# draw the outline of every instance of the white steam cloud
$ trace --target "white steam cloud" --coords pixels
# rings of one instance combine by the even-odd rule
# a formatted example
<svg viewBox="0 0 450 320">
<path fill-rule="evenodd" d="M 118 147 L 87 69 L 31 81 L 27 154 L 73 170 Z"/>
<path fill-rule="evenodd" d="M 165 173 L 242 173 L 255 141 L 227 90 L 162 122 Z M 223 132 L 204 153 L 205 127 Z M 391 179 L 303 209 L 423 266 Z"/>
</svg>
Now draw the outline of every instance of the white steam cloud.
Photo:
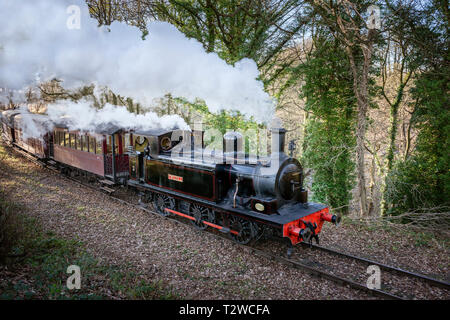
<svg viewBox="0 0 450 320">
<path fill-rule="evenodd" d="M 92 108 L 90 101 L 83 100 L 76 103 L 68 101 L 60 101 L 54 104 L 48 105 L 47 113 L 51 121 L 56 123 L 62 119 L 66 119 L 65 123 L 70 130 L 81 130 L 89 132 L 95 132 L 96 128 L 100 127 L 105 124 L 116 126 L 125 129 L 130 129 L 143 130 L 160 128 L 165 129 L 169 129 L 178 128 L 184 130 L 189 130 L 189 127 L 182 118 L 177 115 L 167 115 L 160 117 L 155 113 L 149 112 L 145 114 L 138 114 L 130 113 L 124 106 L 115 106 L 108 103 L 101 109 Z M 148 124 L 154 124 L 151 126 Z"/>
<path fill-rule="evenodd" d="M 144 41 L 141 37 L 141 31 L 125 24 L 116 22 L 107 28 L 98 28 L 97 21 L 89 17 L 88 8 L 84 2 L 79 0 L 38 0 L 0 0 L 0 88 L 20 89 L 37 81 L 46 81 L 56 77 L 63 80 L 63 86 L 69 89 L 92 83 L 108 87 L 117 94 L 132 98 L 144 105 L 148 105 L 155 99 L 170 93 L 175 96 L 184 97 L 192 101 L 196 98 L 202 98 L 213 113 L 222 110 L 238 110 L 248 116 L 253 116 L 257 121 L 266 122 L 274 113 L 274 101 L 264 90 L 262 82 L 257 79 L 259 72 L 254 61 L 244 58 L 233 67 L 227 64 L 214 53 L 206 53 L 198 41 L 187 38 L 172 25 L 161 22 L 149 22 L 148 27 L 149 33 Z M 175 116 L 159 118 L 152 114 L 141 117 L 129 114 L 122 108 L 118 108 L 107 105 L 103 111 L 96 111 L 85 102 L 67 105 L 62 102 L 49 107 L 49 113 L 53 115 L 64 109 L 74 117 L 83 117 L 78 122 L 87 128 L 96 123 L 96 116 L 104 117 L 103 121 L 112 120 L 127 120 L 140 126 L 144 121 L 151 121 L 161 127 L 185 126 L 181 119 Z M 77 27 L 77 12 L 68 10 L 73 4 L 80 9 L 79 29 Z"/>
</svg>

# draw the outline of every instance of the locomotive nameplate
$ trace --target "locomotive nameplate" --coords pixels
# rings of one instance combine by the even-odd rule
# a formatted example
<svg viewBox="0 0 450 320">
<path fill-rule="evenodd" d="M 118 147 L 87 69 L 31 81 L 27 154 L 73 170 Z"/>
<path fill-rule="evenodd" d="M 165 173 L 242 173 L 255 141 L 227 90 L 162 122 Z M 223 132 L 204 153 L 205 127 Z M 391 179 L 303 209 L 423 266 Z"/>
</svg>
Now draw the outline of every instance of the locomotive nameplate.
<svg viewBox="0 0 450 320">
<path fill-rule="evenodd" d="M 168 179 L 171 180 L 179 182 L 183 182 L 183 177 L 170 174 L 168 174 Z"/>
</svg>

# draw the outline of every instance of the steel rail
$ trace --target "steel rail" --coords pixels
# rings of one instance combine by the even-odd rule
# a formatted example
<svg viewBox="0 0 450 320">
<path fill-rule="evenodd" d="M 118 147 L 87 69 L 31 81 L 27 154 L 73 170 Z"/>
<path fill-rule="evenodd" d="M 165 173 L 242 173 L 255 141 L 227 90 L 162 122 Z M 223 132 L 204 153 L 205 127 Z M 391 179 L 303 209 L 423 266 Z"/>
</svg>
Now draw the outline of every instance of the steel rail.
<svg viewBox="0 0 450 320">
<path fill-rule="evenodd" d="M 401 275 L 412 277 L 426 282 L 431 285 L 445 289 L 450 290 L 450 283 L 446 282 L 421 274 L 416 273 L 382 263 L 372 260 L 350 254 L 345 253 L 334 249 L 312 244 L 301 243 L 305 246 L 311 247 L 316 250 L 327 252 L 337 256 L 340 256 L 358 261 L 366 263 L 370 265 L 377 265 L 382 269 L 386 271 L 392 271 L 397 273 Z"/>
</svg>

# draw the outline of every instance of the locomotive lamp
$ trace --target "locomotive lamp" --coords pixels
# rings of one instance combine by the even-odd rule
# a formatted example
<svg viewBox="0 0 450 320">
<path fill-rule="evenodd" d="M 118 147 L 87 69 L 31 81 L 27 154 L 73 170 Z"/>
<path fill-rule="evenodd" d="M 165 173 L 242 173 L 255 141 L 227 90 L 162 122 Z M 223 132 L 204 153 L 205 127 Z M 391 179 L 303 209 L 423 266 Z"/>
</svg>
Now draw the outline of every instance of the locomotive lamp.
<svg viewBox="0 0 450 320">
<path fill-rule="evenodd" d="M 255 206 L 255 208 L 257 211 L 264 212 L 265 206 L 261 203 L 256 203 Z"/>
</svg>

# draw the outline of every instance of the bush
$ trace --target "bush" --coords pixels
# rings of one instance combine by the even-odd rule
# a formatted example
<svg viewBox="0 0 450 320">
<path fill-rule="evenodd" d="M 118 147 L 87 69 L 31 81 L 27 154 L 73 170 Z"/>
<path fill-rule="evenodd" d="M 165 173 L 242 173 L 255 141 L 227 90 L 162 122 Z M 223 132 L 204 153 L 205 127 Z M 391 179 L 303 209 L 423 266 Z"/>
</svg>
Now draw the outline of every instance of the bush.
<svg viewBox="0 0 450 320">
<path fill-rule="evenodd" d="M 19 220 L 19 217 L 15 214 L 19 208 L 17 206 L 5 200 L 4 196 L 0 192 L 0 264 L 4 264 L 8 256 L 12 254 L 12 251 L 14 247 L 19 241 L 23 233 L 22 226 Z"/>
<path fill-rule="evenodd" d="M 389 173 L 386 180 L 386 197 L 387 208 L 386 215 L 398 215 L 407 212 L 420 210 L 421 208 L 426 211 L 430 208 L 449 206 L 450 202 L 444 192 L 438 192 L 442 187 L 440 184 L 440 177 L 436 167 L 430 160 L 417 157 L 413 157 L 405 161 L 397 162 Z"/>
</svg>

